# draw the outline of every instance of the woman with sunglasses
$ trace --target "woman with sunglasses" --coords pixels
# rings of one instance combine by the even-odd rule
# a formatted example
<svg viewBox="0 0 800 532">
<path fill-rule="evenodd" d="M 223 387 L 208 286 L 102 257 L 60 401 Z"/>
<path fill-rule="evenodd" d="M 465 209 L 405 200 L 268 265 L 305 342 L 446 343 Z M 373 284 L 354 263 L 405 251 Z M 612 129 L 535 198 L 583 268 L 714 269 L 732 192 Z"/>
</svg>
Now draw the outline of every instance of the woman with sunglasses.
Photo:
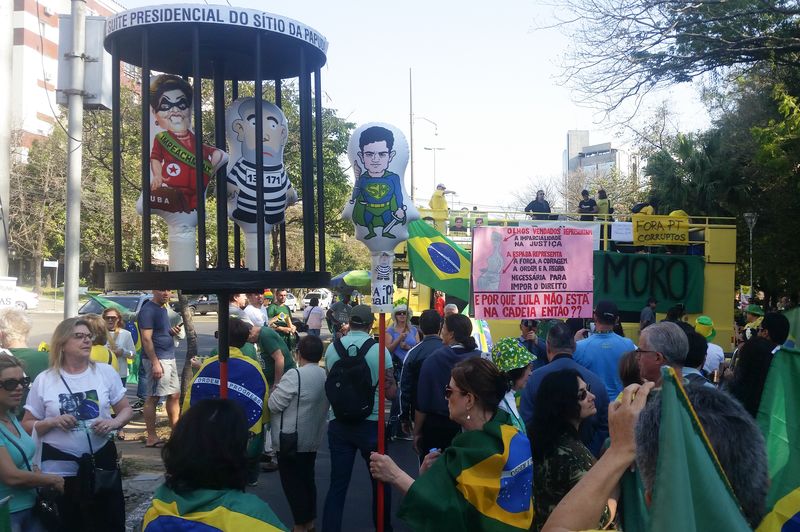
<svg viewBox="0 0 800 532">
<path fill-rule="evenodd" d="M 531 448 L 534 465 L 534 477 L 533 492 L 536 512 L 533 530 L 540 530 L 553 510 L 564 496 L 570 491 L 595 463 L 596 459 L 580 439 L 578 432 L 582 422 L 596 413 L 595 398 L 588 385 L 575 369 L 566 369 L 549 374 L 542 380 L 535 399 L 533 417 L 527 431 L 531 439 Z M 597 528 L 603 528 L 610 523 L 612 516 L 607 506 Z"/>
<path fill-rule="evenodd" d="M 25 375 L 19 360 L 7 354 L 0 354 L 0 499 L 10 496 L 9 509 L 11 513 L 11 532 L 38 532 L 44 530 L 32 511 L 36 498 L 36 488 L 47 488 L 62 492 L 64 488 L 64 479 L 60 476 L 33 471 L 32 463 L 35 450 L 35 443 L 12 412 L 20 406 L 23 394 L 30 385 L 30 381 Z"/>
<path fill-rule="evenodd" d="M 126 328 L 121 314 L 117 309 L 111 308 L 103 310 L 102 317 L 107 330 L 106 333 L 107 337 L 106 346 L 116 357 L 118 362 L 118 371 L 124 388 L 127 384 L 128 366 L 128 360 L 132 360 L 136 352 L 135 345 L 131 334 Z"/>
<path fill-rule="evenodd" d="M 405 494 L 398 516 L 414 530 L 480 531 L 485 530 L 528 530 L 533 519 L 532 484 L 533 473 L 528 438 L 512 426 L 508 413 L 498 407 L 507 391 L 506 379 L 493 363 L 479 357 L 473 357 L 456 364 L 443 394 L 447 402 L 450 418 L 462 428 L 446 450 L 430 449 L 419 469 L 419 477 L 415 480 L 401 469 L 389 456 L 372 452 L 370 459 L 370 471 L 374 478 L 392 484 Z M 498 521 L 507 526 L 498 528 Z"/>
<path fill-rule="evenodd" d="M 410 311 L 406 305 L 402 304 L 394 308 L 392 314 L 392 325 L 387 328 L 385 339 L 386 347 L 392 356 L 395 379 L 399 382 L 404 360 L 410 349 L 421 342 L 421 334 L 417 328 L 410 324 Z M 401 428 L 399 420 L 400 410 L 399 395 L 392 400 L 390 415 L 389 435 L 391 439 L 397 438 L 412 441 L 413 437 L 409 434 L 404 434 Z"/>
<path fill-rule="evenodd" d="M 50 368 L 35 379 L 28 396 L 22 425 L 30 432 L 36 430 L 42 442 L 41 471 L 65 477 L 64 495 L 56 499 L 62 530 L 89 530 L 122 531 L 125 527 L 125 509 L 121 481 L 118 475 L 99 490 L 93 489 L 92 480 L 95 476 L 95 470 L 117 471 L 117 452 L 113 439 L 113 432 L 123 427 L 131 418 L 133 413 L 116 370 L 107 364 L 96 364 L 90 357 L 94 336 L 87 321 L 81 318 L 71 318 L 61 322 L 55 329 L 50 345 Z M 112 409 L 116 416 L 112 418 Z"/>
</svg>

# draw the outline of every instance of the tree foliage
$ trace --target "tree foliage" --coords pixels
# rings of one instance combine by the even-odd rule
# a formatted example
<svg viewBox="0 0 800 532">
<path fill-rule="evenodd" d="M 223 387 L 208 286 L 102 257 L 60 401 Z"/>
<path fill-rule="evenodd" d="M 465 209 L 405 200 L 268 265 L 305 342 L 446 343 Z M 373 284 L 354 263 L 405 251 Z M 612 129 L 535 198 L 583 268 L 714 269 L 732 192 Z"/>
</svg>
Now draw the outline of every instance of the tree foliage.
<svg viewBox="0 0 800 532">
<path fill-rule="evenodd" d="M 580 93 L 580 99 L 587 99 L 611 112 L 627 99 L 638 100 L 653 89 L 665 85 L 690 81 L 704 74 L 723 75 L 732 71 L 740 73 L 757 65 L 795 65 L 800 51 L 800 31 L 797 25 L 800 5 L 792 0 L 562 0 L 559 4 L 564 13 L 561 17 L 562 27 L 574 43 L 565 60 L 565 76 Z"/>
</svg>

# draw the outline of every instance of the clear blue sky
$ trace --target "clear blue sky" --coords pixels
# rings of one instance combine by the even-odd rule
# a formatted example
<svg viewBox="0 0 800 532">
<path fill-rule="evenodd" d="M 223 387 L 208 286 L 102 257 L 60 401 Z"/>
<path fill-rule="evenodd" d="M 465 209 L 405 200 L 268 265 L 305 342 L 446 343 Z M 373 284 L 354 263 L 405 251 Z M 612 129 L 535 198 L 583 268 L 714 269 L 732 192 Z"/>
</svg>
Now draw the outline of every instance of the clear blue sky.
<svg viewBox="0 0 800 532">
<path fill-rule="evenodd" d="M 322 72 L 323 88 L 328 98 L 323 105 L 337 109 L 339 115 L 359 124 L 372 121 L 393 123 L 409 135 L 409 68 L 413 69 L 414 113 L 438 123 L 438 136 L 429 122 L 417 119 L 414 125 L 415 184 L 417 200 L 426 202 L 433 190 L 433 154 L 422 147 L 443 147 L 436 155 L 436 178 L 458 193 L 455 201 L 484 207 L 512 205 L 511 191 L 523 189 L 530 180 L 560 179 L 567 129 L 590 129 L 592 143 L 617 142 L 613 132 L 594 122 L 598 115 L 571 102 L 571 91 L 557 82 L 559 60 L 570 43 L 558 30 L 533 30 L 552 21 L 551 8 L 532 1 L 459 2 L 452 0 L 388 2 L 301 0 L 276 4 L 251 0 L 231 0 L 232 5 L 263 10 L 295 19 L 316 29 L 329 40 L 328 61 Z M 693 99 L 693 89 L 686 87 L 676 91 L 671 99 L 682 113 L 681 126 L 687 130 L 703 127 L 707 119 Z M 118 0 L 128 8 L 167 3 L 150 0 Z M 411 174 L 406 170 L 406 189 Z"/>
</svg>

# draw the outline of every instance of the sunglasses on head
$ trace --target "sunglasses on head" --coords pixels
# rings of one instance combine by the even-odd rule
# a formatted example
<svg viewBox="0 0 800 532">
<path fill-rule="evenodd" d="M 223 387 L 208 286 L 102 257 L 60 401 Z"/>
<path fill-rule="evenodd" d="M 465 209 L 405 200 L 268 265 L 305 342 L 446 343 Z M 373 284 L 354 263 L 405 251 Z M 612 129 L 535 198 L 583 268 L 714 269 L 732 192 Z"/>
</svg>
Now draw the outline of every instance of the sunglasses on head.
<svg viewBox="0 0 800 532">
<path fill-rule="evenodd" d="M 581 401 L 585 400 L 591 390 L 591 386 L 587 382 L 585 389 L 583 389 L 579 390 L 578 395 L 578 400 Z"/>
<path fill-rule="evenodd" d="M 0 382 L 0 387 L 7 391 L 12 391 L 16 390 L 18 386 L 22 386 L 24 389 L 28 389 L 30 385 L 31 381 L 29 377 L 24 377 L 21 379 L 7 379 Z"/>
</svg>

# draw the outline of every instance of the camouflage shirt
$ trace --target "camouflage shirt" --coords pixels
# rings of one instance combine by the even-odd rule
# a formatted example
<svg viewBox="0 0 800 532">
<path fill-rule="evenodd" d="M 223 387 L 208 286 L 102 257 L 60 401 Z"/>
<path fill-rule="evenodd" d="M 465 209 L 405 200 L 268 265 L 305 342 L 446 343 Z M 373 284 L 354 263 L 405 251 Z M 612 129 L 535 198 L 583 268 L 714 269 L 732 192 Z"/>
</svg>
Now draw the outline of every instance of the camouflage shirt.
<svg viewBox="0 0 800 532">
<path fill-rule="evenodd" d="M 594 464 L 596 460 L 587 447 L 579 440 L 568 434 L 560 436 L 557 447 L 542 460 L 534 461 L 534 481 L 533 486 L 535 517 L 532 530 L 538 531 L 543 527 L 549 516 L 561 500 L 580 480 Z M 610 510 L 606 507 L 601 518 L 598 528 L 602 528 L 610 521 Z"/>
</svg>

